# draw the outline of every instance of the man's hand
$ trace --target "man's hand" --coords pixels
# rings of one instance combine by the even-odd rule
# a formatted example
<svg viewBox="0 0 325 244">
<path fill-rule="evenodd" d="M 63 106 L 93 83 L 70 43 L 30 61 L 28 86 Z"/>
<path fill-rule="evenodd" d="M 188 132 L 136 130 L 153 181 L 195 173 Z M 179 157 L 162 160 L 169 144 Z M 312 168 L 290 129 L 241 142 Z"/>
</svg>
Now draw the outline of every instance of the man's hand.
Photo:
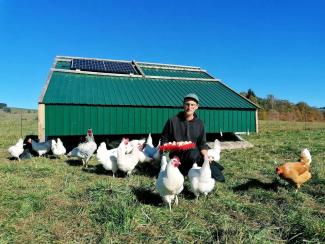
<svg viewBox="0 0 325 244">
<path fill-rule="evenodd" d="M 204 157 L 208 156 L 208 151 L 206 149 L 202 149 L 201 152 L 201 153 Z"/>
</svg>

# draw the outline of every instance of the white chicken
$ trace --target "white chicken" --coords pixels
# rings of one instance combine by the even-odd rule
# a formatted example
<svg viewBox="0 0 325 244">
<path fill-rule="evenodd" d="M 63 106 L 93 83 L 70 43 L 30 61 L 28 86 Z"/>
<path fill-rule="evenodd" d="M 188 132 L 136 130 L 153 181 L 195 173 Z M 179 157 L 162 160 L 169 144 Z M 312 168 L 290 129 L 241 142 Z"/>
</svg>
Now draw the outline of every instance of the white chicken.
<svg viewBox="0 0 325 244">
<path fill-rule="evenodd" d="M 70 152 L 68 154 L 69 157 L 76 157 L 82 160 L 83 165 L 84 167 L 88 167 L 88 165 L 87 165 L 89 160 L 96 150 L 97 149 L 97 145 L 94 141 L 90 141 L 90 142 L 81 143 Z"/>
<path fill-rule="evenodd" d="M 211 176 L 211 172 L 210 165 L 208 157 L 205 157 L 204 163 L 203 163 L 202 167 L 198 167 L 196 163 L 194 163 L 192 168 L 189 170 L 188 175 L 192 191 L 197 198 L 198 200 L 199 195 L 202 194 L 206 196 L 209 193 L 213 190 L 215 185 L 215 181 Z"/>
<path fill-rule="evenodd" d="M 70 152 L 69 152 L 68 156 L 71 157 L 76 157 L 82 160 L 83 165 L 84 167 L 88 167 L 88 165 L 87 165 L 89 160 L 97 149 L 97 145 L 94 140 L 93 134 L 91 129 L 88 129 L 88 133 L 86 138 L 86 142 L 82 143 L 81 143 Z"/>
<path fill-rule="evenodd" d="M 176 206 L 177 204 L 178 206 L 178 194 L 180 194 L 183 189 L 184 179 L 184 177 L 179 170 L 178 167 L 181 163 L 178 157 L 175 157 L 167 162 L 167 159 L 165 155 L 163 155 L 161 161 L 161 167 L 156 184 L 156 188 L 162 198 L 164 202 L 166 202 L 169 206 L 170 212 L 171 210 L 171 206 L 173 199 Z"/>
<path fill-rule="evenodd" d="M 18 159 L 19 162 L 20 160 L 19 156 L 23 153 L 24 150 L 23 145 L 23 139 L 20 138 L 16 144 L 8 148 L 8 152 L 14 157 Z"/>
<path fill-rule="evenodd" d="M 65 154 L 66 153 L 66 149 L 63 144 L 61 140 L 59 139 L 61 138 L 57 138 L 57 142 L 54 140 L 52 140 L 52 144 L 51 149 L 53 153 L 54 156 L 59 157 Z"/>
<path fill-rule="evenodd" d="M 161 160 L 161 165 L 160 172 L 161 172 L 166 170 L 167 162 L 168 164 L 167 160 L 167 157 L 165 156 L 163 156 Z"/>
<path fill-rule="evenodd" d="M 133 147 L 133 150 L 128 154 L 126 153 L 129 142 L 130 143 L 128 139 L 127 138 L 123 138 L 118 148 L 117 149 L 117 165 L 120 170 L 127 173 L 128 176 L 130 176 L 133 170 L 138 163 L 139 161 L 139 152 L 140 152 L 139 148 L 140 144 L 137 145 Z"/>
<path fill-rule="evenodd" d="M 210 161 L 212 161 L 219 162 L 220 158 L 221 148 L 220 142 L 217 138 L 214 142 L 214 146 L 213 148 L 208 150 L 208 157 Z"/>
<path fill-rule="evenodd" d="M 97 150 L 97 154 L 96 156 L 98 160 L 103 166 L 106 169 L 104 170 L 112 171 L 113 173 L 113 177 L 115 177 L 115 173 L 116 173 L 118 169 L 117 164 L 117 148 L 111 149 L 112 150 L 107 150 L 105 141 L 104 143 L 103 141 L 98 148 Z"/>
<path fill-rule="evenodd" d="M 150 161 L 154 160 L 146 155 L 145 154 L 143 151 L 139 151 L 139 162 L 143 163 L 144 162 L 152 162 Z"/>
<path fill-rule="evenodd" d="M 160 145 L 160 141 L 159 144 L 158 143 L 157 147 L 154 147 L 152 138 L 150 133 L 148 136 L 146 143 L 146 145 L 143 151 L 145 155 L 149 158 L 157 160 L 161 159 L 160 158 L 160 150 L 159 152 Z"/>
<path fill-rule="evenodd" d="M 37 152 L 39 156 L 41 156 L 47 153 L 51 150 L 51 144 L 52 144 L 51 140 L 50 140 L 43 142 L 37 142 L 33 140 L 31 138 L 28 140 L 28 144 L 29 142 L 32 146 L 32 149 L 36 152 Z"/>
<path fill-rule="evenodd" d="M 140 147 L 144 145 L 142 144 L 144 144 L 146 140 L 144 139 L 136 139 L 129 141 L 129 143 L 127 145 L 127 150 L 126 152 L 127 154 L 132 152 L 132 151 L 135 146 L 139 147 L 140 145 Z"/>
<path fill-rule="evenodd" d="M 126 153 L 127 154 L 131 153 L 134 147 L 138 147 L 139 149 L 139 162 L 143 163 L 144 162 L 151 162 L 152 160 L 153 159 L 149 157 L 142 151 L 143 147 L 143 144 L 147 141 L 144 139 L 139 139 L 141 140 L 134 139 L 129 142 L 126 147 L 127 148 Z"/>
</svg>

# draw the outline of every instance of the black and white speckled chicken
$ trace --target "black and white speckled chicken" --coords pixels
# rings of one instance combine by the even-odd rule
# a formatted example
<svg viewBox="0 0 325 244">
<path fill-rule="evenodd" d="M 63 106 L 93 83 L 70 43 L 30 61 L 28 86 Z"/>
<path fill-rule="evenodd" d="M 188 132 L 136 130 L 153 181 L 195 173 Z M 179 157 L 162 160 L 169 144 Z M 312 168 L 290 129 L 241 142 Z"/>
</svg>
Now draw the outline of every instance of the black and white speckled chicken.
<svg viewBox="0 0 325 244">
<path fill-rule="evenodd" d="M 70 152 L 68 154 L 69 157 L 76 157 L 82 160 L 83 166 L 85 167 L 89 166 L 87 165 L 89 160 L 97 149 L 97 144 L 95 143 L 93 134 L 91 129 L 88 129 L 88 132 L 86 138 L 86 142 L 82 143 L 81 143 Z"/>
<path fill-rule="evenodd" d="M 52 143 L 51 140 L 50 140 L 43 142 L 37 142 L 33 140 L 30 138 L 27 142 L 31 144 L 33 150 L 40 156 L 41 156 L 47 153 L 51 150 Z"/>
</svg>

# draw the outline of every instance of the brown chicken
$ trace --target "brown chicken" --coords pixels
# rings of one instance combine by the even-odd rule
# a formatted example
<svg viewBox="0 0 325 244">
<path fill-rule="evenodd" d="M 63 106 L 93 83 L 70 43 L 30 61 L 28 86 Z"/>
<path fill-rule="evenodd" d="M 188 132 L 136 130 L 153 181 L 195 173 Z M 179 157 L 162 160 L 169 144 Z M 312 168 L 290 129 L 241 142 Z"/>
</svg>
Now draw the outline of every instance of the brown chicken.
<svg viewBox="0 0 325 244">
<path fill-rule="evenodd" d="M 312 161 L 310 153 L 308 149 L 304 149 L 301 151 L 300 162 L 288 162 L 276 168 L 276 173 L 283 179 L 291 183 L 295 184 L 297 188 L 296 192 L 299 190 L 300 186 L 311 178 L 311 174 L 309 170 L 311 161 Z"/>
</svg>

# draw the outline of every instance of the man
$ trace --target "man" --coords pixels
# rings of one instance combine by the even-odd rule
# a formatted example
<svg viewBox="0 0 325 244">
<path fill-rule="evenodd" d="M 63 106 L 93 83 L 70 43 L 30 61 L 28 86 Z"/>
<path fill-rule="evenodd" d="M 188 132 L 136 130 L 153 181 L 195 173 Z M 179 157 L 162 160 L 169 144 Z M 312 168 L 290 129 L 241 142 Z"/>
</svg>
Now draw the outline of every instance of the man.
<svg viewBox="0 0 325 244">
<path fill-rule="evenodd" d="M 195 112 L 199 106 L 199 99 L 197 95 L 192 92 L 184 97 L 183 104 L 184 111 L 181 112 L 167 121 L 162 132 L 161 139 L 161 144 L 163 145 L 169 142 L 190 141 L 196 144 L 196 146 L 194 149 L 182 151 L 174 152 L 170 152 L 170 157 L 177 156 L 179 157 L 182 164 L 179 167 L 180 171 L 186 176 L 189 170 L 195 162 L 202 166 L 204 160 L 204 156 L 206 156 L 208 151 L 208 147 L 206 143 L 206 135 L 203 122 L 197 116 Z M 221 172 L 223 169 L 223 167 L 215 162 L 210 162 L 210 165 L 212 173 L 212 177 L 219 181 L 225 181 L 224 177 Z"/>
</svg>

